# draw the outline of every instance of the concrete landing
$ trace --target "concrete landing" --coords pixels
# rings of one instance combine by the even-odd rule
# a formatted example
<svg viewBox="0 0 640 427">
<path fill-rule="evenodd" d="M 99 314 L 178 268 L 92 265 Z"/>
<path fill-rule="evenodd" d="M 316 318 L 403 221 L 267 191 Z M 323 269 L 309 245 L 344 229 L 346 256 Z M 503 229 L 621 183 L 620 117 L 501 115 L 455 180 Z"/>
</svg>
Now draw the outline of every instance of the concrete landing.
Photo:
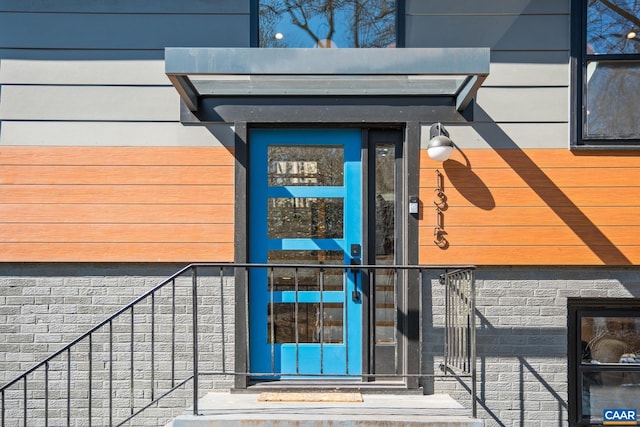
<svg viewBox="0 0 640 427">
<path fill-rule="evenodd" d="M 296 400 L 292 395 L 282 399 L 267 400 L 259 394 L 236 394 L 221 392 L 207 394 L 199 403 L 200 416 L 191 415 L 190 410 L 173 420 L 173 427 L 231 427 L 262 426 L 276 427 L 295 426 L 324 427 L 370 426 L 383 427 L 401 426 L 410 427 L 424 426 L 431 427 L 484 427 L 484 421 L 470 418 L 470 411 L 447 395 L 411 395 L 361 394 L 362 402 L 350 396 L 342 400 L 339 392 L 330 397 L 317 397 L 307 394 Z"/>
</svg>

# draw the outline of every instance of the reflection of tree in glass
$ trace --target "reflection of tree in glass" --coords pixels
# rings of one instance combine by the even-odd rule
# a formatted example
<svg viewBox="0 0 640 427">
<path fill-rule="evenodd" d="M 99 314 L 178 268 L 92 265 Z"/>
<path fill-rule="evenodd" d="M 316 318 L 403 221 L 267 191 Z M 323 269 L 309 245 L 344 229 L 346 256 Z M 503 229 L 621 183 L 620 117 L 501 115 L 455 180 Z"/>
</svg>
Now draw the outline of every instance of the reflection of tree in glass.
<svg viewBox="0 0 640 427">
<path fill-rule="evenodd" d="M 375 239 L 377 262 L 383 262 L 383 257 L 387 258 L 387 262 L 393 260 L 395 241 L 395 230 L 394 226 L 395 218 L 395 211 L 394 207 L 395 195 L 395 150 L 393 145 L 378 144 L 376 150 L 375 173 L 376 209 L 375 225 L 376 235 Z"/>
<path fill-rule="evenodd" d="M 339 186 L 343 184 L 344 170 L 344 154 L 342 149 L 329 145 L 324 146 L 307 145 L 303 146 L 285 145 L 270 145 L 268 150 L 269 180 L 269 186 L 299 185 Z"/>
<path fill-rule="evenodd" d="M 595 54 L 640 53 L 640 0 L 589 0 L 588 6 L 587 39 L 587 54 Z"/>
<path fill-rule="evenodd" d="M 586 131 L 588 136 L 604 139 L 635 139 L 640 138 L 640 110 L 636 106 L 636 95 L 640 90 L 640 66 L 627 62 L 602 62 L 593 64 L 594 70 L 587 83 L 586 122 Z"/>
<path fill-rule="evenodd" d="M 261 0 L 259 13 L 260 25 L 260 47 L 299 47 L 297 45 L 321 47 L 387 47 L 395 46 L 395 2 L 388 0 Z M 291 25 L 301 31 L 304 36 L 297 36 L 295 40 L 286 40 L 277 35 L 277 25 L 285 20 L 289 20 Z M 305 43 L 304 39 L 312 41 Z M 340 43 L 335 42 L 339 39 Z"/>
<path fill-rule="evenodd" d="M 586 109 L 584 119 L 585 126 L 584 131 L 586 137 L 602 139 L 640 139 L 640 109 L 636 108 L 636 95 L 640 89 L 640 62 L 633 62 L 630 56 L 628 61 L 620 57 L 609 60 L 606 56 L 594 60 L 589 59 L 586 77 Z M 640 54 L 640 0 L 587 0 L 587 38 L 586 55 Z"/>
</svg>

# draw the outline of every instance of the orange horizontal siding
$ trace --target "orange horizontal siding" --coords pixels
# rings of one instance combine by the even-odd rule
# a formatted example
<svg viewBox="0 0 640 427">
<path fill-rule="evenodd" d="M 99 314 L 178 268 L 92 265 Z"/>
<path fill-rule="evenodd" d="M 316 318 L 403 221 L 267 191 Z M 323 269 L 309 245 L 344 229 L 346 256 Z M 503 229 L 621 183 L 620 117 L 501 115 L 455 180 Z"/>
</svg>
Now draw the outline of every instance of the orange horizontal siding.
<svg viewBox="0 0 640 427">
<path fill-rule="evenodd" d="M 225 243 L 229 241 L 229 229 L 233 227 L 233 222 L 218 224 L 187 224 L 181 223 L 169 224 L 165 223 L 161 224 L 125 224 L 75 223 L 71 224 L 59 223 L 0 223 L 0 241 L 7 243 L 107 243 L 111 242 L 124 243 Z"/>
<path fill-rule="evenodd" d="M 537 226 L 564 225 L 568 226 L 607 225 L 616 225 L 620 226 L 640 225 L 640 209 L 636 207 L 586 207 L 582 208 L 572 207 L 508 207 L 498 206 L 490 210 L 485 210 L 472 207 L 453 207 L 443 212 L 444 216 L 445 227 L 456 226 L 525 226 L 530 225 Z M 432 221 L 427 220 L 429 213 L 424 214 L 426 222 L 435 222 L 435 208 Z"/>
<path fill-rule="evenodd" d="M 129 203 L 144 204 L 158 204 L 158 194 L 162 195 L 162 204 L 204 204 L 214 202 L 222 204 L 234 204 L 234 188 L 230 185 L 83 185 L 39 185 L 0 185 L 0 192 L 3 200 L 9 201 L 20 204 L 37 203 L 76 203 L 125 204 Z"/>
<path fill-rule="evenodd" d="M 468 150 L 455 151 L 453 160 L 442 163 L 433 162 L 421 151 L 420 196 L 423 206 L 420 218 L 419 261 L 426 264 L 530 265 L 637 265 L 640 261 L 640 223 L 640 151 L 575 153 L 566 150 Z M 434 228 L 437 222 L 436 202 L 442 203 L 434 189 L 437 183 L 436 170 L 441 173 L 445 197 L 440 219 L 445 240 L 439 247 L 434 241 Z"/>
<path fill-rule="evenodd" d="M 536 189 L 582 187 L 588 184 L 589 187 L 626 187 L 635 182 L 620 180 L 621 176 L 629 177 L 637 173 L 639 169 L 630 167 L 622 168 L 559 168 L 537 169 L 528 167 L 520 169 L 516 174 L 512 169 L 486 168 L 471 169 L 453 168 L 445 168 L 446 176 L 445 189 L 450 188 L 508 188 L 526 186 Z M 421 187 L 433 186 L 435 178 L 427 175 L 421 176 L 420 183 Z M 590 179 L 587 184 L 586 179 Z"/>
<path fill-rule="evenodd" d="M 234 205 L 166 205 L 162 204 L 152 205 L 147 204 L 139 205 L 61 204 L 5 204 L 0 206 L 0 223 L 29 223 L 33 222 L 42 223 L 123 223 L 135 224 L 156 223 L 214 223 L 233 224 Z M 159 202 L 162 196 L 159 194 Z"/>
<path fill-rule="evenodd" d="M 440 249 L 432 245 L 421 247 L 421 256 L 427 259 L 434 265 L 451 265 L 455 259 L 461 264 L 468 264 L 464 261 L 474 260 L 469 264 L 480 265 L 556 265 L 560 266 L 569 265 L 599 265 L 622 266 L 638 265 L 640 261 L 640 246 L 613 248 L 609 245 L 601 246 L 548 246 L 540 245 L 520 246 L 457 246 L 452 244 L 446 249 Z"/>
<path fill-rule="evenodd" d="M 164 184 L 197 185 L 233 185 L 233 166 L 182 166 L 169 165 L 159 166 L 116 166 L 112 165 L 98 166 L 89 166 L 43 165 L 37 166 L 15 165 L 2 166 L 3 171 L 0 177 L 0 184 L 16 184 L 79 185 L 132 185 L 160 185 Z"/>
<path fill-rule="evenodd" d="M 101 243 L 14 243 L 9 245 L 5 244 L 2 251 L 2 258 L 4 262 L 142 262 L 182 262 L 186 263 L 195 262 L 229 262 L 233 261 L 234 251 L 233 242 L 225 243 L 111 243 L 99 242 Z"/>
<path fill-rule="evenodd" d="M 640 226 L 575 226 L 571 228 L 563 225 L 547 226 L 515 226 L 511 225 L 486 227 L 469 225 L 457 226 L 449 226 L 445 224 L 446 237 L 450 245 L 463 246 L 530 246 L 534 243 L 541 246 L 583 246 L 585 241 L 595 241 L 599 239 L 603 241 L 615 242 L 619 246 L 632 246 L 640 244 Z M 420 235 L 426 237 L 433 236 L 434 226 L 423 222 L 419 229 Z"/>
<path fill-rule="evenodd" d="M 16 146 L 4 146 L 0 152 L 0 165 L 86 165 L 105 166 L 109 165 L 136 166 L 182 165 L 187 166 L 233 166 L 235 162 L 233 149 L 218 147 L 94 147 L 86 146 L 80 147 L 74 146 L 70 147 Z"/>
<path fill-rule="evenodd" d="M 604 200 L 616 206 L 625 207 L 636 207 L 640 198 L 640 181 L 638 186 L 632 187 L 563 187 L 561 192 L 536 189 L 538 193 L 529 187 L 492 188 L 481 191 L 464 187 L 458 188 L 450 186 L 445 189 L 447 207 L 479 207 L 487 210 L 497 206 L 525 207 L 564 206 L 596 207 L 603 206 Z M 420 193 L 420 198 L 425 204 L 428 209 L 433 206 L 432 201 L 438 200 L 433 189 L 423 187 Z"/>
<path fill-rule="evenodd" d="M 571 151 L 567 149 L 528 149 L 524 150 L 514 149 L 465 149 L 464 153 L 456 149 L 448 162 L 444 163 L 435 162 L 429 158 L 425 150 L 421 150 L 421 167 L 432 169 L 444 167 L 448 169 L 457 168 L 469 168 L 475 169 L 488 168 L 505 168 L 517 170 L 531 166 L 538 168 L 565 167 L 579 166 L 585 168 L 591 167 L 596 168 L 638 167 L 638 151 L 611 151 L 607 150 L 589 151 Z"/>
<path fill-rule="evenodd" d="M 0 253 L 0 262 L 161 262 L 232 261 L 234 252 L 234 158 L 232 150 L 221 147 L 3 147 L 0 154 L 0 243 L 3 249 Z"/>
</svg>

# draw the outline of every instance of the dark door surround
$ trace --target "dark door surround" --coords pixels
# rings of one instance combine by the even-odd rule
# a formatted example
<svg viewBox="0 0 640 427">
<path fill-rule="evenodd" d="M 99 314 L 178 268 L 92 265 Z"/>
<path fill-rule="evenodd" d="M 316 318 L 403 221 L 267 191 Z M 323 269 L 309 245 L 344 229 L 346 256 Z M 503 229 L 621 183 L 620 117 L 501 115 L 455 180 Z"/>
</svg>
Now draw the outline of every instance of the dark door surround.
<svg viewBox="0 0 640 427">
<path fill-rule="evenodd" d="M 398 217 L 402 217 L 404 223 L 398 230 L 398 237 L 402 242 L 399 246 L 400 256 L 405 264 L 417 264 L 418 242 L 417 238 L 418 226 L 417 217 L 407 214 L 403 207 L 407 206 L 408 194 L 418 194 L 419 145 L 420 122 L 401 122 L 393 124 L 365 126 L 361 124 L 329 123 L 321 127 L 355 127 L 363 129 L 363 139 L 378 136 L 389 130 L 394 130 L 401 141 L 402 158 L 400 188 L 397 201 Z M 248 142 L 249 128 L 255 125 L 245 122 L 235 122 L 236 188 L 236 236 L 235 261 L 241 263 L 248 261 L 248 225 L 247 221 L 248 205 Z M 406 306 L 399 307 L 403 314 L 404 341 L 398 351 L 401 358 L 402 373 L 411 375 L 419 372 L 421 346 L 419 338 L 420 301 L 421 297 L 419 287 L 404 287 L 405 291 L 401 303 Z M 244 276 L 239 274 L 236 278 L 236 301 L 244 301 L 244 304 L 236 304 L 236 353 L 235 363 L 237 372 L 246 372 L 248 355 L 247 310 L 248 298 Z M 363 340 L 363 378 L 375 369 L 375 363 L 373 359 L 374 349 L 368 338 Z M 235 387 L 241 389 L 246 388 L 249 380 L 243 375 L 236 376 Z M 419 386 L 417 377 L 407 376 L 406 381 L 406 388 L 415 388 Z M 363 229 L 368 230 L 369 225 L 365 214 Z M 364 325 L 363 337 L 369 337 L 368 331 Z M 366 159 L 363 164 L 363 170 L 367 168 Z M 263 122 L 254 126 L 265 127 Z M 366 171 L 363 179 L 367 182 Z M 369 203 L 365 196 L 364 204 Z M 281 123 L 275 127 L 284 127 Z M 415 279 L 407 276 L 408 280 Z M 305 125 L 307 128 L 314 125 Z"/>
</svg>

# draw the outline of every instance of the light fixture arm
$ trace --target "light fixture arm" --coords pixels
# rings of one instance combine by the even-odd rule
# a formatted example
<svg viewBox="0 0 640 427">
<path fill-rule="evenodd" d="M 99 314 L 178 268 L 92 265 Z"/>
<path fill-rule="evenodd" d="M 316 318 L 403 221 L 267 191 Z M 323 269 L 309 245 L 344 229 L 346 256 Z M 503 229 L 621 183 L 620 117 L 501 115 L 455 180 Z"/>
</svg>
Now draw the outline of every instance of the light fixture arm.
<svg viewBox="0 0 640 427">
<path fill-rule="evenodd" d="M 442 135 L 448 138 L 450 136 L 448 132 L 444 126 L 443 127 L 442 123 L 438 122 L 431 125 L 429 133 L 429 137 L 431 141 L 435 137 Z"/>
</svg>

